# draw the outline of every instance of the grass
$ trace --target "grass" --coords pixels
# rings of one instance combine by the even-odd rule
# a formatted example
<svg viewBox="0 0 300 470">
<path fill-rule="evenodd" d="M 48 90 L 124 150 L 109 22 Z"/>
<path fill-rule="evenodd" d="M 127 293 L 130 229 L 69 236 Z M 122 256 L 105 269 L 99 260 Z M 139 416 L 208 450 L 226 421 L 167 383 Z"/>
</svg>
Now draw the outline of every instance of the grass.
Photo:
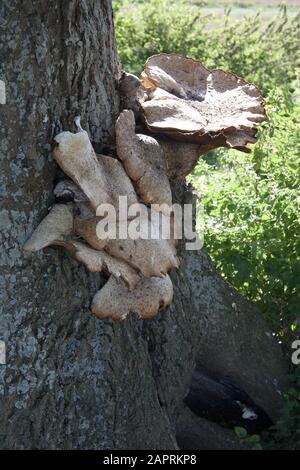
<svg viewBox="0 0 300 470">
<path fill-rule="evenodd" d="M 209 30 L 213 24 L 214 27 L 218 26 L 226 14 L 230 13 L 230 17 L 232 21 L 236 21 L 241 20 L 246 17 L 253 17 L 259 13 L 262 24 L 269 22 L 278 16 L 281 7 L 285 4 L 288 19 L 296 16 L 300 9 L 300 0 L 289 0 L 286 2 L 281 2 L 277 0 L 265 1 L 266 0 L 258 1 L 241 0 L 237 1 L 229 0 L 224 0 L 220 2 L 217 2 L 210 0 L 204 2 L 200 0 L 191 0 L 191 3 L 196 6 L 201 6 L 201 10 L 203 15 L 211 16 L 211 19 L 208 24 Z"/>
</svg>

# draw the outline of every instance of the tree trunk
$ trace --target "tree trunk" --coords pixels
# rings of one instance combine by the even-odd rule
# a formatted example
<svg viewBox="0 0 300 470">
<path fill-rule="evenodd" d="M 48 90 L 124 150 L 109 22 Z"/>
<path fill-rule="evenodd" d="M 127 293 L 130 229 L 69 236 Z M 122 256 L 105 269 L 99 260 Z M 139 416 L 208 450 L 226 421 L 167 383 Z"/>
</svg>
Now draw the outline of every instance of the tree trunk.
<svg viewBox="0 0 300 470">
<path fill-rule="evenodd" d="M 26 258 L 21 247 L 53 203 L 52 192 L 57 169 L 51 155 L 51 143 L 55 134 L 63 130 L 71 130 L 73 117 L 80 114 L 84 126 L 96 147 L 100 149 L 114 143 L 114 122 L 120 110 L 117 84 L 120 73 L 115 47 L 111 2 L 107 0 L 25 0 L 3 0 L 0 6 L 0 79 L 6 84 L 6 104 L 0 104 L 1 208 L 1 292 L 0 339 L 5 341 L 7 353 L 6 365 L 0 365 L 1 412 L 0 417 L 0 448 L 21 448 L 168 449 L 177 448 L 176 431 L 180 407 L 196 363 L 214 372 L 229 375 L 257 401 L 272 417 L 276 417 L 280 397 L 278 393 L 284 386 L 285 364 L 278 346 L 258 313 L 219 277 L 205 254 L 189 253 L 181 250 L 182 268 L 173 273 L 175 295 L 174 304 L 154 321 L 142 322 L 133 316 L 122 322 L 100 321 L 89 312 L 90 299 L 104 282 L 102 275 L 88 273 L 85 268 L 60 250 L 50 248 Z M 175 196 L 182 201 L 190 195 L 184 187 L 175 187 Z"/>
</svg>

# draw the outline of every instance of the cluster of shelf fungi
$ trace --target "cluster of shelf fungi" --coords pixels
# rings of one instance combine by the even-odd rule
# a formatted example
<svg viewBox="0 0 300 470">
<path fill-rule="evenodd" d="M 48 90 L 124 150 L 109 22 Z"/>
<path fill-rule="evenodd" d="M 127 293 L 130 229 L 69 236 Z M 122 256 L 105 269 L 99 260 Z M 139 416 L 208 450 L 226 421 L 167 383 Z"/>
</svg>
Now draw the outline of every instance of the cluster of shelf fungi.
<svg viewBox="0 0 300 470">
<path fill-rule="evenodd" d="M 102 217 L 95 213 L 100 205 L 109 204 L 118 209 L 119 196 L 127 196 L 129 205 L 143 205 L 143 217 L 137 217 L 139 225 L 149 224 L 150 208 L 153 204 L 160 206 L 160 217 L 172 226 L 174 219 L 162 208 L 172 206 L 171 181 L 184 179 L 192 171 L 200 156 L 217 147 L 227 147 L 249 152 L 248 145 L 254 143 L 257 125 L 265 119 L 263 99 L 258 88 L 233 74 L 220 70 L 209 70 L 197 61 L 177 55 L 159 54 L 148 59 L 140 78 L 124 73 L 120 83 L 124 107 L 116 122 L 116 155 L 96 155 L 86 131 L 81 128 L 80 120 L 76 119 L 77 133 L 63 132 L 55 137 L 54 158 L 66 176 L 53 190 L 58 201 L 67 196 L 68 203 L 56 203 L 25 244 L 25 250 L 33 252 L 51 245 L 62 246 L 91 272 L 104 271 L 108 276 L 107 282 L 95 295 L 91 304 L 91 311 L 100 318 L 124 319 L 130 312 L 134 312 L 142 319 L 150 319 L 173 301 L 173 285 L 168 273 L 175 268 L 180 268 L 176 252 L 176 227 L 170 232 L 174 235 L 167 239 L 121 238 L 117 236 L 121 225 L 134 224 L 135 219 L 117 220 L 116 237 L 99 239 L 95 230 Z M 144 133 L 136 133 L 136 119 L 143 123 Z"/>
<path fill-rule="evenodd" d="M 33 252 L 54 244 L 64 248 L 91 272 L 104 271 L 108 277 L 106 284 L 95 295 L 91 304 L 91 311 L 100 318 L 125 319 L 130 312 L 134 312 L 142 319 L 150 319 L 172 302 L 173 294 L 172 282 L 168 274 L 174 268 L 180 268 L 176 252 L 176 227 L 171 231 L 174 236 L 167 239 L 122 239 L 118 237 L 120 226 L 116 227 L 117 237 L 101 239 L 97 236 L 96 227 L 101 218 L 96 212 L 99 205 L 110 204 L 118 210 L 119 196 L 128 196 L 128 206 L 142 205 L 145 225 L 150 221 L 150 205 L 159 205 L 160 217 L 172 226 L 174 220 L 164 208 L 172 205 L 171 182 L 183 179 L 193 170 L 200 156 L 215 148 L 226 147 L 249 153 L 248 144 L 255 144 L 257 125 L 266 119 L 263 100 L 259 89 L 233 74 L 220 70 L 210 70 L 197 61 L 175 54 L 159 54 L 148 59 L 140 78 L 124 72 L 119 87 L 124 108 L 116 122 L 116 153 L 109 155 L 96 154 L 86 131 L 82 129 L 79 118 L 75 119 L 77 133 L 63 132 L 55 137 L 54 158 L 66 176 L 54 187 L 54 194 L 57 201 L 24 246 L 25 250 Z M 252 401 L 250 397 L 227 378 L 216 377 L 202 370 L 195 370 L 185 403 L 196 415 L 230 426 L 243 426 L 250 432 L 257 432 L 271 424 L 269 417 Z M 176 436 L 181 448 L 189 448 L 191 437 L 189 433 Z M 133 224 L 135 219 L 121 219 L 116 224 Z M 136 133 L 137 120 L 142 133 Z M 138 223 L 144 223 L 139 216 Z"/>
</svg>

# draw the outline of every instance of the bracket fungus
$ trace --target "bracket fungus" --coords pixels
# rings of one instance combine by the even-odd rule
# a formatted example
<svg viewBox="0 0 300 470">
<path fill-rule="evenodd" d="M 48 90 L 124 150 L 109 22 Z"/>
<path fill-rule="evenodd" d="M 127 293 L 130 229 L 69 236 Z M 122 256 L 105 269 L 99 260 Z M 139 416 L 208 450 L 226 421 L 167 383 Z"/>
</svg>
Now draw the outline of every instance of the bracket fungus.
<svg viewBox="0 0 300 470">
<path fill-rule="evenodd" d="M 132 220 L 121 222 L 116 221 L 116 233 L 114 238 L 108 238 L 104 239 L 97 236 L 97 225 L 100 220 L 86 203 L 82 203 L 75 205 L 74 228 L 75 234 L 83 238 L 91 247 L 97 250 L 104 250 L 112 256 L 125 262 L 146 277 L 156 276 L 160 276 L 167 273 L 173 268 L 179 265 L 176 255 L 175 241 L 164 231 L 164 227 L 169 227 L 172 223 L 165 215 L 161 215 L 162 218 L 167 219 L 164 223 L 162 228 L 158 227 L 158 236 L 155 240 L 145 236 L 149 231 L 153 233 L 157 227 L 152 228 L 150 215 L 148 209 L 144 216 L 137 217 Z M 135 238 L 123 238 L 120 225 L 124 225 L 122 228 L 127 234 L 130 223 L 132 232 L 141 232 L 141 237 Z M 145 230 L 142 229 L 144 224 Z"/>
<path fill-rule="evenodd" d="M 132 180 L 138 194 L 147 205 L 156 204 L 166 204 L 170 207 L 172 204 L 172 198 L 170 184 L 166 172 L 166 162 L 162 147 L 155 138 L 145 135 L 135 133 L 135 118 L 133 112 L 129 110 L 124 110 L 117 119 L 116 124 L 116 138 L 117 152 L 124 165 L 126 171 Z"/>
<path fill-rule="evenodd" d="M 91 311 L 100 318 L 111 318 L 115 320 L 122 320 L 131 312 L 135 313 L 142 319 L 150 319 L 154 317 L 161 308 L 164 308 L 171 304 L 173 296 L 173 286 L 170 277 L 167 275 L 162 278 L 153 277 L 149 278 L 143 278 L 131 293 L 123 282 L 117 282 L 114 278 L 110 278 L 103 288 L 96 294 L 92 302 Z"/>
<path fill-rule="evenodd" d="M 174 54 L 160 54 L 149 58 L 142 74 L 142 86 L 147 90 L 147 97 L 142 104 L 146 126 L 153 132 L 160 132 L 179 140 L 214 146 L 226 146 L 245 150 L 248 143 L 253 143 L 255 129 L 258 123 L 262 122 L 265 118 L 263 99 L 258 89 L 244 80 L 233 74 L 219 69 L 209 70 L 198 61 Z"/>
<path fill-rule="evenodd" d="M 137 138 L 136 155 L 136 171 L 131 163 L 123 167 L 122 160 L 130 157 L 123 153 L 120 159 L 102 155 L 96 155 L 86 132 L 81 128 L 80 121 L 76 119 L 78 133 L 64 132 L 55 137 L 56 146 L 54 152 L 54 157 L 59 165 L 71 179 L 64 179 L 57 184 L 54 190 L 54 194 L 57 200 L 67 202 L 55 204 L 25 244 L 24 249 L 33 252 L 51 245 L 58 245 L 64 248 L 91 272 L 105 271 L 110 277 L 100 298 L 107 299 L 107 296 L 118 297 L 122 305 L 119 316 L 112 308 L 110 314 L 99 314 L 98 292 L 92 305 L 92 310 L 103 318 L 109 316 L 116 319 L 123 319 L 130 311 L 134 311 L 142 318 L 149 318 L 155 315 L 161 306 L 167 305 L 171 302 L 173 294 L 172 283 L 166 273 L 179 264 L 176 255 L 175 241 L 171 237 L 163 238 L 163 233 L 156 239 L 142 236 L 133 238 L 101 238 L 97 236 L 97 225 L 101 219 L 97 214 L 97 210 L 101 204 L 110 204 L 120 216 L 118 205 L 120 196 L 125 196 L 128 207 L 136 206 L 142 210 L 140 217 L 134 216 L 130 218 L 127 213 L 125 219 L 116 218 L 116 232 L 119 233 L 119 225 L 133 225 L 136 233 L 155 229 L 151 226 L 150 209 L 144 203 L 172 204 L 170 187 L 166 172 L 163 151 L 157 142 L 149 137 L 146 144 L 146 151 L 143 155 L 139 145 L 143 140 Z M 132 114 L 131 119 L 131 134 L 119 133 L 118 142 L 121 149 L 125 148 L 129 151 L 135 144 L 135 122 Z M 160 200 L 155 194 L 158 177 L 166 189 L 167 198 Z M 166 226 L 171 223 L 167 215 L 161 213 L 159 221 L 167 219 Z M 138 180 L 138 195 L 134 187 Z M 127 140 L 127 145 L 121 142 Z M 139 178 L 133 178 L 137 173 Z M 117 285 L 120 292 L 115 289 Z M 154 146 L 155 151 L 151 154 Z"/>
<path fill-rule="evenodd" d="M 130 290 L 136 286 L 140 279 L 139 273 L 125 262 L 111 256 L 106 252 L 93 249 L 84 243 L 79 241 L 74 233 L 74 229 L 73 208 L 72 204 L 55 204 L 52 208 L 49 213 L 41 222 L 28 241 L 24 244 L 24 250 L 28 252 L 35 252 L 48 246 L 55 245 L 63 247 L 75 258 L 79 261 L 83 263 L 90 272 L 97 272 L 104 271 L 116 277 L 117 279 L 122 278 Z"/>
<path fill-rule="evenodd" d="M 74 256 L 76 259 L 84 264 L 90 272 L 99 272 L 104 271 L 108 274 L 110 274 L 117 280 L 122 279 L 126 284 L 129 290 L 133 290 L 140 280 L 140 277 L 136 271 L 125 262 L 111 256 L 103 251 L 99 251 L 89 247 L 84 243 L 74 240 L 70 240 L 66 247 Z"/>
<path fill-rule="evenodd" d="M 165 153 L 168 179 L 177 179 L 184 178 L 195 166 L 199 157 L 214 148 L 223 147 L 233 148 L 245 152 L 250 152 L 248 145 L 256 142 L 256 133 L 257 125 L 266 119 L 264 107 L 264 101 L 258 88 L 232 73 L 217 69 L 210 70 L 196 60 L 175 54 L 166 54 L 162 53 L 151 57 L 147 60 L 138 85 L 138 81 L 130 76 L 121 78 L 124 84 L 120 91 L 130 89 L 131 99 L 129 104 L 134 103 L 132 109 L 136 112 L 137 107 L 136 102 L 140 105 L 139 114 L 148 132 L 152 133 L 161 145 Z M 132 95 L 135 89 L 135 103 Z M 129 87 L 129 83 L 134 83 L 134 87 Z"/>
<path fill-rule="evenodd" d="M 63 245 L 71 235 L 73 231 L 73 209 L 72 205 L 59 204 L 55 204 L 45 218 L 41 222 L 28 241 L 24 244 L 24 250 L 28 252 L 34 252 L 51 245 Z"/>
<path fill-rule="evenodd" d="M 26 243 L 23 249 L 34 252 L 50 245 L 62 246 L 91 272 L 103 271 L 110 276 L 103 288 L 95 296 L 91 305 L 92 312 L 100 318 L 124 319 L 130 312 L 134 312 L 142 319 L 152 319 L 161 308 L 171 305 L 173 295 L 173 287 L 168 272 L 180 265 L 176 253 L 176 222 L 170 211 L 172 200 L 170 181 L 183 178 L 191 172 L 199 157 L 210 149 L 222 146 L 248 151 L 247 145 L 254 142 L 257 125 L 265 119 L 263 100 L 257 88 L 233 74 L 219 70 L 210 70 L 195 60 L 172 54 L 161 54 L 149 58 L 140 79 L 124 72 L 119 87 L 126 109 L 121 112 L 116 122 L 116 156 L 96 155 L 86 131 L 82 129 L 79 118 L 75 119 L 77 133 L 63 132 L 55 137 L 54 158 L 67 176 L 55 186 L 54 193 L 57 202 Z M 105 222 L 105 214 L 98 209 L 104 205 L 109 205 L 115 210 L 114 235 L 110 232 L 104 237 L 99 236 L 98 227 Z M 121 197 L 126 199 L 128 208 L 136 208 L 133 212 L 128 211 L 124 214 L 119 205 Z M 135 116 L 142 122 L 145 130 L 144 134 L 136 133 Z M 156 215 L 156 224 L 151 217 L 153 211 Z M 170 227 L 167 237 L 163 227 Z M 136 236 L 128 236 L 130 229 Z M 120 235 L 125 228 L 126 236 Z"/>
<path fill-rule="evenodd" d="M 106 178 L 98 161 L 86 131 L 82 130 L 80 126 L 77 133 L 65 131 L 57 135 L 54 140 L 57 145 L 54 149 L 53 155 L 56 161 L 61 168 L 80 188 L 86 195 L 95 211 L 101 203 L 112 203 L 112 196 L 110 190 L 109 183 Z"/>
</svg>

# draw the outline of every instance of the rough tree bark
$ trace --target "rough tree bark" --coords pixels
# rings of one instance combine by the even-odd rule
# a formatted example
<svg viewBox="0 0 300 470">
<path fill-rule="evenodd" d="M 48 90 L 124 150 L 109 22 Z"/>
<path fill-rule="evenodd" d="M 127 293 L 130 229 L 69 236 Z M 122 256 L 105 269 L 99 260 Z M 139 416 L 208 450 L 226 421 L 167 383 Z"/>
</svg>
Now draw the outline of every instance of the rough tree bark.
<svg viewBox="0 0 300 470">
<path fill-rule="evenodd" d="M 185 424 L 181 407 L 195 364 L 220 374 L 228 375 L 273 417 L 277 416 L 281 398 L 279 393 L 285 385 L 285 362 L 278 347 L 256 309 L 223 282 L 205 253 L 189 253 L 181 249 L 182 268 L 174 273 L 175 299 L 172 307 L 150 322 L 142 322 L 132 317 L 123 322 L 100 321 L 89 312 L 90 300 L 105 279 L 100 275 L 91 274 L 62 251 L 50 248 L 28 257 L 22 251 L 23 244 L 46 213 L 53 200 L 52 192 L 57 168 L 51 155 L 51 143 L 55 134 L 64 129 L 71 129 L 73 117 L 78 113 L 98 150 L 114 143 L 114 122 L 120 110 L 117 84 L 120 73 L 115 47 L 111 2 L 95 0 L 3 0 L 0 5 L 0 79 L 6 83 L 6 105 L 0 105 L 1 207 L 1 296 L 0 339 L 6 341 L 7 363 L 0 366 L 0 448 L 16 448 L 177 449 L 176 434 Z M 227 433 L 223 440 L 218 427 L 211 432 L 219 447 L 234 446 Z M 175 186 L 174 191 L 176 198 L 182 201 L 190 196 L 186 188 Z M 201 448 L 201 420 L 197 421 L 196 441 Z"/>
</svg>

